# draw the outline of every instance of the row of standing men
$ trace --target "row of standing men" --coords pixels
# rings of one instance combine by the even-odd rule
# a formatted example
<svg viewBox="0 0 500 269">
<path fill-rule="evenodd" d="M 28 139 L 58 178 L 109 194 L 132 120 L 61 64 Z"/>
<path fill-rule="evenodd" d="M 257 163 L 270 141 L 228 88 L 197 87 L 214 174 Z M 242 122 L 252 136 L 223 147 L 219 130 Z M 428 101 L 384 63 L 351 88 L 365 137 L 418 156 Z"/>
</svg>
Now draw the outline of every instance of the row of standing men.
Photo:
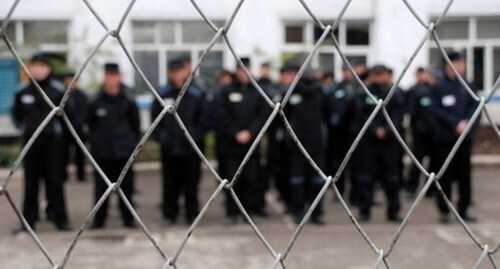
<svg viewBox="0 0 500 269">
<path fill-rule="evenodd" d="M 188 87 L 181 104 L 176 111 L 198 147 L 204 149 L 205 134 L 209 130 L 215 130 L 218 170 L 221 177 L 230 180 L 239 171 L 239 180 L 234 186 L 234 193 L 250 215 L 267 216 L 264 195 L 272 181 L 287 210 L 298 224 L 303 217 L 306 206 L 311 204 L 324 184 L 324 180 L 306 159 L 279 116 L 272 123 L 267 133 L 267 150 L 256 150 L 241 172 L 239 166 L 272 111 L 241 68 L 237 66 L 234 74 L 222 72 L 217 89 L 203 91 L 193 83 Z M 347 170 L 336 183 L 340 193 L 344 193 L 346 182 L 350 182 L 350 201 L 359 207 L 359 221 L 368 221 L 374 200 L 375 186 L 380 183 L 387 197 L 387 220 L 399 222 L 400 190 L 403 185 L 410 194 L 415 194 L 419 185 L 420 171 L 415 166 L 407 180 L 403 180 L 403 151 L 391 129 L 403 134 L 403 116 L 410 113 L 414 155 L 421 161 L 425 155 L 431 158 L 430 171 L 436 171 L 444 161 L 477 105 L 464 89 L 449 66 L 444 65 L 442 77 L 430 86 L 425 70 L 419 69 L 417 73 L 418 83 L 406 93 L 397 88 L 386 108 L 391 125 L 380 112 L 376 115 L 352 156 Z M 331 175 L 335 174 L 354 140 L 377 105 L 377 99 L 385 99 L 392 85 L 391 70 L 382 65 L 375 65 L 369 70 L 362 64 L 357 64 L 354 69 L 375 99 L 370 98 L 347 67 L 342 69 L 343 79 L 340 83 L 326 86 L 312 74 L 307 72 L 299 81 L 284 110 L 288 122 L 305 149 L 320 169 Z M 88 126 L 88 136 L 91 154 L 112 183 L 116 180 L 140 138 L 138 109 L 127 95 L 131 90 L 122 83 L 118 64 L 105 64 L 105 82 L 94 99 L 85 105 L 85 96 L 75 86 L 70 97 L 66 111 L 80 137 L 87 137 L 84 126 Z M 167 113 L 152 135 L 160 145 L 162 164 L 162 212 L 165 226 L 174 225 L 180 212 L 178 201 L 184 195 L 185 217 L 188 223 L 192 223 L 199 212 L 198 189 L 201 174 L 200 159 L 173 115 Z M 25 189 L 23 213 L 30 226 L 34 227 L 38 218 L 38 181 L 43 177 L 47 190 L 47 215 L 60 231 L 69 229 L 62 182 L 65 177 L 65 146 L 61 134 L 67 132 L 61 118 L 54 116 L 25 157 Z M 465 220 L 476 220 L 468 211 L 470 203 L 470 151 L 473 135 L 470 131 L 440 182 L 445 193 L 450 197 L 452 182 L 458 181 L 460 188 L 459 212 Z M 12 113 L 15 122 L 23 131 L 24 142 L 28 140 L 50 109 L 44 102 L 35 85 L 31 83 L 21 87 L 17 94 Z M 173 105 L 192 68 L 188 60 L 180 58 L 169 61 L 168 84 L 158 92 L 165 105 Z M 50 78 L 50 62 L 42 56 L 36 54 L 29 69 L 37 82 L 55 104 L 61 100 L 63 87 Z M 275 103 L 280 102 L 298 72 L 298 66 L 287 64 L 281 69 L 279 82 L 274 85 L 264 71 L 258 83 Z M 228 224 L 237 223 L 241 213 L 228 190 L 225 204 Z M 121 187 L 123 194 L 133 206 L 134 176 L 132 167 L 124 177 Z M 109 187 L 99 173 L 95 172 L 95 204 Z M 120 207 L 125 227 L 135 227 L 135 223 L 126 203 L 120 198 Z M 105 227 L 107 206 L 105 202 L 94 218 L 92 229 Z M 437 202 L 442 222 L 449 222 L 449 211 L 443 200 L 437 195 Z M 452 52 L 450 59 L 461 75 L 466 74 L 461 55 Z M 317 224 L 325 224 L 321 200 L 310 219 Z M 164 107 L 156 100 L 152 105 L 151 114 L 154 120 Z M 242 58 L 244 65 L 250 70 L 250 59 Z M 83 168 L 78 168 L 78 178 L 84 180 Z"/>
</svg>

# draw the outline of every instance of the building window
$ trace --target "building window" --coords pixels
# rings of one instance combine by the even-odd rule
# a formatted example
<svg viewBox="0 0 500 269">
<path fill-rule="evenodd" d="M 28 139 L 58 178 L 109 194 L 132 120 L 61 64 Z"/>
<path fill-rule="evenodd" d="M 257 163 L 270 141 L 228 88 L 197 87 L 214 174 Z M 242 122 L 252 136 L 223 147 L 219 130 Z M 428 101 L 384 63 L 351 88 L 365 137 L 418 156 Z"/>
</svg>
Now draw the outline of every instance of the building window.
<svg viewBox="0 0 500 269">
<path fill-rule="evenodd" d="M 172 22 L 162 22 L 156 25 L 159 27 L 160 37 L 161 43 L 169 43 L 167 44 L 175 43 L 176 36 L 175 33 L 175 24 Z"/>
<path fill-rule="evenodd" d="M 440 39 L 445 40 L 452 40 L 467 39 L 469 35 L 469 22 L 465 20 L 450 20 L 448 21 L 442 21 L 440 25 L 438 25 L 437 30 L 438 35 Z"/>
<path fill-rule="evenodd" d="M 369 45 L 369 24 L 366 22 L 353 22 L 347 24 L 346 35 L 346 43 L 349 45 Z"/>
<path fill-rule="evenodd" d="M 215 34 L 211 28 L 203 21 L 196 22 L 182 22 L 182 42 L 191 44 L 208 43 L 212 39 Z M 217 42 L 222 42 L 222 38 L 218 38 Z"/>
<path fill-rule="evenodd" d="M 134 55 L 138 64 L 152 85 L 156 89 L 158 89 L 167 83 L 167 63 L 172 59 L 180 57 L 187 57 L 191 59 L 193 66 L 198 63 L 204 49 L 215 34 L 213 30 L 203 21 L 133 21 Z M 198 82 L 202 82 L 203 86 L 210 87 L 214 85 L 214 77 L 219 73 L 223 66 L 223 50 L 222 39 L 219 38 L 212 50 L 202 64 L 198 73 L 196 73 Z M 137 73 L 135 76 L 135 86 L 139 93 L 147 93 L 149 90 L 146 84 Z M 216 26 L 222 26 L 225 22 L 219 21 L 214 22 Z"/>
<path fill-rule="evenodd" d="M 8 25 L 6 29 L 3 29 L 9 39 L 13 42 L 17 41 L 16 40 L 16 23 L 11 21 Z M 5 44 L 4 42 L 0 42 L 0 46 L 5 46 Z M 0 20 L 0 26 L 0 28 L 2 24 L 4 22 Z"/>
<path fill-rule="evenodd" d="M 292 21 L 290 22 L 284 22 L 285 42 L 281 62 L 283 63 L 292 61 L 299 64 L 303 63 L 308 54 L 313 48 L 315 44 L 320 38 L 324 31 L 320 26 L 311 21 Z M 366 62 L 369 50 L 370 24 L 370 20 L 360 20 L 354 21 L 344 20 L 338 23 L 338 26 L 333 33 L 341 49 L 351 63 L 358 62 Z M 342 60 L 339 56 L 334 44 L 332 36 L 328 35 L 324 40 L 315 56 L 311 62 L 312 68 L 325 72 L 333 72 L 340 77 L 340 71 L 343 64 Z M 333 25 L 333 21 L 324 21 L 323 24 Z"/>
<path fill-rule="evenodd" d="M 477 22 L 477 37 L 480 39 L 499 39 L 500 37 L 500 19 L 493 19 L 489 18 L 487 19 L 479 19 Z"/>
<path fill-rule="evenodd" d="M 474 82 L 478 90 L 489 90 L 499 75 L 498 61 L 500 61 L 498 54 L 500 46 L 500 19 L 493 17 L 480 17 L 458 18 L 448 17 L 440 24 L 437 29 L 442 45 L 447 51 L 453 50 L 461 52 L 465 56 L 467 65 L 467 79 Z M 431 69 L 435 70 L 442 68 L 442 56 L 435 43 L 430 41 L 430 57 L 429 61 Z M 438 20 L 435 17 L 433 21 Z"/>
<path fill-rule="evenodd" d="M 56 51 L 65 50 L 68 42 L 67 30 L 68 30 L 68 21 L 11 21 L 8 26 L 7 31 L 7 35 L 13 43 L 20 46 L 29 47 L 33 49 L 54 50 Z M 58 47 L 62 49 L 51 49 L 49 48 Z"/>
<path fill-rule="evenodd" d="M 500 47 L 495 47 L 493 51 L 493 64 L 494 62 L 493 69 L 493 77 L 495 81 L 500 75 Z"/>
<path fill-rule="evenodd" d="M 133 38 L 135 43 L 155 43 L 155 27 L 153 22 L 136 22 L 135 24 L 134 22 L 133 33 Z"/>
<path fill-rule="evenodd" d="M 285 42 L 288 43 L 300 43 L 304 42 L 304 27 L 302 26 L 289 25 L 285 27 Z"/>
<path fill-rule="evenodd" d="M 159 63 L 159 57 L 158 52 L 152 51 L 134 51 L 134 57 L 137 63 L 141 68 L 146 77 L 155 89 L 159 89 L 159 75 L 158 71 Z M 136 89 L 140 89 L 144 91 L 148 89 L 146 82 L 135 72 L 135 85 Z"/>
<path fill-rule="evenodd" d="M 316 25 L 314 25 L 314 42 L 317 42 L 321 37 L 324 31 L 320 26 Z M 333 45 L 334 43 L 331 34 L 329 34 L 324 40 L 323 45 Z M 338 27 L 334 32 L 335 37 L 338 39 L 339 36 Z M 332 22 L 328 22 L 328 24 L 332 25 L 334 23 Z"/>
<path fill-rule="evenodd" d="M 24 34 L 24 44 L 34 45 L 47 44 L 67 44 L 67 22 L 63 21 L 26 21 L 23 22 Z"/>
</svg>

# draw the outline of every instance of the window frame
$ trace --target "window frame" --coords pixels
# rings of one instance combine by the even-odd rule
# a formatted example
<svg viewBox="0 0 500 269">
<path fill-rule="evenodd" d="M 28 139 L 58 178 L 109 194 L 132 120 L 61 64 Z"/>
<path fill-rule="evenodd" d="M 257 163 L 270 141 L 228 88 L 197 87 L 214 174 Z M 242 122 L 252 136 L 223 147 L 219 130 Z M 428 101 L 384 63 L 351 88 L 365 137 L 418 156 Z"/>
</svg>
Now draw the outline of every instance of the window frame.
<svg viewBox="0 0 500 269">
<path fill-rule="evenodd" d="M 466 58 L 467 73 L 466 78 L 470 81 L 474 81 L 474 48 L 484 48 L 483 63 L 483 77 L 484 89 L 477 89 L 482 91 L 487 90 L 486 94 L 491 90 L 494 83 L 497 78 L 494 75 L 494 64 L 493 53 L 495 48 L 500 49 L 500 36 L 497 38 L 477 38 L 478 20 L 491 19 L 498 19 L 498 17 L 486 16 L 472 16 L 468 17 L 458 16 L 454 17 L 453 16 L 445 18 L 445 21 L 467 20 L 468 24 L 468 35 L 466 39 L 440 39 L 441 45 L 445 48 L 450 48 L 459 51 L 465 51 L 467 57 Z M 438 47 L 432 39 L 429 43 L 428 49 L 438 49 Z M 436 21 L 438 17 L 432 17 L 431 21 Z"/>
<path fill-rule="evenodd" d="M 157 52 L 159 57 L 158 64 L 158 84 L 160 88 L 167 84 L 167 68 L 168 58 L 167 51 L 188 51 L 193 64 L 193 68 L 197 65 L 200 59 L 201 55 L 200 51 L 204 51 L 209 40 L 198 43 L 183 43 L 182 31 L 183 31 L 182 23 L 187 22 L 204 22 L 200 20 L 132 20 L 132 27 L 134 27 L 134 23 L 139 22 L 153 22 L 155 29 L 154 43 L 137 43 L 132 35 L 132 52 Z M 163 23 L 174 23 L 174 43 L 165 43 L 161 42 L 161 33 L 159 26 Z M 216 42 L 210 52 L 222 52 L 222 64 L 221 68 L 224 68 L 224 61 L 227 56 L 228 52 L 223 42 Z M 221 20 L 213 22 L 216 23 L 225 23 Z M 207 26 L 207 32 L 212 30 Z M 200 72 L 198 71 L 195 77 L 198 77 Z M 136 76 L 134 76 L 134 84 L 135 82 Z"/>
<path fill-rule="evenodd" d="M 370 60 L 370 56 L 373 31 L 372 28 L 372 23 L 373 19 L 369 18 L 364 19 L 346 20 L 340 21 L 337 30 L 337 40 L 340 48 L 346 57 L 364 57 L 368 63 Z M 314 37 L 314 31 L 316 24 L 310 20 L 282 20 L 283 41 L 281 55 L 305 53 L 308 53 L 314 49 L 315 42 Z M 347 28 L 350 23 L 364 23 L 368 24 L 368 35 L 369 39 L 367 45 L 353 45 L 347 44 Z M 341 77 L 341 69 L 343 62 L 337 50 L 333 44 L 324 44 L 319 48 L 317 53 L 312 60 L 311 65 L 316 69 L 320 67 L 319 54 L 324 53 L 333 54 L 334 59 L 333 60 L 334 64 L 333 69 L 336 77 Z M 287 43 L 285 37 L 286 26 L 304 25 L 304 42 L 300 43 Z M 331 20 L 321 20 L 324 22 L 333 23 Z M 333 71 L 326 69 L 322 71 Z"/>
<path fill-rule="evenodd" d="M 8 28 L 12 29 L 14 26 L 14 37 L 11 36 L 10 39 L 13 45 L 20 48 L 24 48 L 20 52 L 24 55 L 28 55 L 34 52 L 38 51 L 42 51 L 52 53 L 62 53 L 67 55 L 69 48 L 69 43 L 70 39 L 69 34 L 69 28 L 70 20 L 62 19 L 39 20 L 33 19 L 26 19 L 22 20 L 13 20 L 9 22 Z M 66 23 L 66 42 L 62 43 L 49 43 L 45 42 L 33 45 L 34 44 L 27 44 L 25 41 L 25 22 L 34 22 L 38 23 L 49 22 L 59 22 Z M 0 56 L 11 56 L 11 53 L 7 50 L 0 53 Z"/>
</svg>

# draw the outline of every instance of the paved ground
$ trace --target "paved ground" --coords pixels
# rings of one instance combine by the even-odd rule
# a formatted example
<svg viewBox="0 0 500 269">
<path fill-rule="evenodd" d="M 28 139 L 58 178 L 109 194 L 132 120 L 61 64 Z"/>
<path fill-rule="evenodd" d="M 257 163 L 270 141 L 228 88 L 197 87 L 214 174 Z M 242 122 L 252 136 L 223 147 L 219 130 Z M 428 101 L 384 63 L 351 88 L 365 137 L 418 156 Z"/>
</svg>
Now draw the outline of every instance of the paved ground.
<svg viewBox="0 0 500 269">
<path fill-rule="evenodd" d="M 455 221 L 449 225 L 440 225 L 437 221 L 437 213 L 433 201 L 424 199 L 389 259 L 393 268 L 471 268 L 481 253 Z M 178 262 L 179 268 L 269 268 L 273 261 L 272 257 L 248 226 L 242 223 L 231 227 L 223 226 L 222 196 L 211 207 L 207 215 L 188 243 Z M 321 227 L 308 225 L 300 236 L 296 245 L 287 259 L 287 268 L 370 268 L 378 258 L 358 233 L 339 204 L 334 203 L 331 190 L 325 199 L 328 225 Z M 139 230 L 126 230 L 121 228 L 116 206 L 112 208 L 107 229 L 103 231 L 89 231 L 84 234 L 68 264 L 67 268 L 161 268 L 162 258 Z M 471 229 L 485 242 L 492 246 L 500 241 L 500 166 L 476 166 L 474 171 L 475 177 L 474 211 L 482 220 L 477 224 L 471 225 Z M 159 199 L 159 175 L 157 170 L 146 169 L 137 174 L 137 211 L 167 253 L 172 256 L 187 230 L 186 224 L 180 224 L 172 228 L 162 228 L 158 207 Z M 29 236 L 25 234 L 13 236 L 10 232 L 18 223 L 12 210 L 4 197 L 0 197 L 0 268 L 51 268 L 49 263 L 37 248 Z M 276 251 L 282 252 L 293 232 L 294 226 L 289 218 L 283 216 L 274 195 L 268 194 L 270 219 L 258 219 L 258 225 Z M 92 184 L 70 181 L 67 186 L 67 195 L 73 226 L 78 228 L 89 212 L 92 201 Z M 58 233 L 48 222 L 42 222 L 38 227 L 38 235 L 59 264 L 76 232 Z M 386 249 L 397 228 L 395 224 L 387 224 L 384 219 L 383 207 L 374 209 L 374 221 L 363 226 L 377 245 Z M 216 186 L 212 177 L 205 175 L 202 186 L 202 201 L 206 201 Z M 10 189 L 16 201 L 20 202 L 21 173 L 17 173 Z M 411 206 L 410 201 L 405 200 L 404 212 Z M 500 252 L 494 257 L 500 265 Z M 5 178 L 5 171 L 0 171 L 1 179 Z M 481 268 L 492 268 L 485 262 Z M 378 200 L 383 201 L 383 196 L 379 195 Z"/>
</svg>

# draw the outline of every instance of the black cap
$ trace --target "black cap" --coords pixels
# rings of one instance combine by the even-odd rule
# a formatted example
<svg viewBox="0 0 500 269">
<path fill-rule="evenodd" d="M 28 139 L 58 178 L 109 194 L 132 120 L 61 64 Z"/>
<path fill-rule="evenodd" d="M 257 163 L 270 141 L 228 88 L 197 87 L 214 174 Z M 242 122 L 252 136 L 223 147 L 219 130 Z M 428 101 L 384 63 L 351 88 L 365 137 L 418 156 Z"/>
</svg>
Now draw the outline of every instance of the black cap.
<svg viewBox="0 0 500 269">
<path fill-rule="evenodd" d="M 68 77 L 73 77 L 77 74 L 73 71 L 67 71 L 61 75 L 65 78 Z"/>
<path fill-rule="evenodd" d="M 280 73 L 289 72 L 297 72 L 301 69 L 300 68 L 298 65 L 289 63 L 287 64 L 286 64 L 280 69 Z"/>
<path fill-rule="evenodd" d="M 365 71 L 360 74 L 359 75 L 360 80 L 362 80 L 362 81 L 368 78 L 369 74 L 369 72 L 367 71 Z"/>
<path fill-rule="evenodd" d="M 51 66 L 50 60 L 52 59 L 47 55 L 42 53 L 37 53 L 39 54 L 34 54 L 31 59 L 32 64 L 34 62 L 43 63 L 47 65 Z"/>
<path fill-rule="evenodd" d="M 119 66 L 118 64 L 114 63 L 107 63 L 104 65 L 104 69 L 105 73 L 120 73 Z"/>
<path fill-rule="evenodd" d="M 188 63 L 192 62 L 191 60 L 191 56 L 189 54 L 185 54 L 179 57 L 179 58 L 182 62 L 186 63 L 187 61 Z"/>
<path fill-rule="evenodd" d="M 249 67 L 251 65 L 251 61 L 249 57 L 244 57 L 240 58 L 240 59 L 245 67 Z M 239 66 L 240 65 L 236 66 L 239 67 Z"/>
<path fill-rule="evenodd" d="M 168 70 L 175 70 L 180 69 L 184 67 L 184 58 L 174 58 L 168 62 Z"/>
<path fill-rule="evenodd" d="M 421 73 L 421 72 L 425 72 L 426 71 L 424 67 L 418 67 L 416 72 Z"/>
<path fill-rule="evenodd" d="M 325 79 L 330 78 L 334 78 L 335 76 L 333 71 L 329 70 L 327 72 L 326 70 L 323 74 L 322 78 Z"/>
<path fill-rule="evenodd" d="M 448 52 L 447 55 L 450 60 L 450 61 L 454 62 L 452 61 L 463 59 L 462 55 L 458 52 L 454 51 L 450 51 L 452 52 Z M 446 61 L 443 57 L 443 62 L 446 63 Z"/>
<path fill-rule="evenodd" d="M 388 72 L 391 70 L 386 67 L 387 66 L 380 64 L 376 64 L 378 65 L 374 65 L 370 70 L 370 73 L 377 73 Z"/>
</svg>

